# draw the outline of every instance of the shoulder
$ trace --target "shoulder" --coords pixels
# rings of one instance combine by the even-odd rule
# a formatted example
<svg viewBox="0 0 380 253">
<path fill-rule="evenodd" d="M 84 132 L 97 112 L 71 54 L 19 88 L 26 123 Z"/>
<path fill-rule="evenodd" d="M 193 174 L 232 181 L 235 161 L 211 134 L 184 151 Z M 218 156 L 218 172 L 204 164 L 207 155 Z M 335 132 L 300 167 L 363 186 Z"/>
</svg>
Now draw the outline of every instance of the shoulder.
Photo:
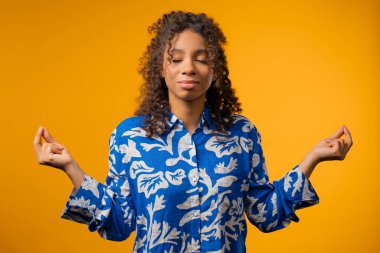
<svg viewBox="0 0 380 253">
<path fill-rule="evenodd" d="M 257 128 L 254 123 L 253 123 L 246 117 L 242 115 L 238 114 L 234 114 L 233 117 L 233 122 L 231 127 L 229 128 L 232 130 L 244 132 L 253 132 L 251 131 L 257 132 Z"/>
<path fill-rule="evenodd" d="M 122 136 L 125 132 L 130 131 L 134 129 L 142 129 L 144 126 L 144 122 L 145 116 L 133 116 L 124 119 L 118 124 L 117 124 L 112 133 L 111 136 L 118 136 L 118 137 Z"/>
<path fill-rule="evenodd" d="M 137 127 L 142 127 L 144 126 L 144 122 L 145 116 L 131 116 L 133 117 L 129 117 L 121 121 L 116 127 L 117 130 L 130 130 Z"/>
<path fill-rule="evenodd" d="M 234 135 L 245 136 L 246 138 L 257 139 L 261 140 L 261 135 L 256 125 L 250 120 L 246 117 L 242 115 L 238 114 L 234 114 L 233 117 L 233 122 L 229 130 L 233 136 Z"/>
</svg>

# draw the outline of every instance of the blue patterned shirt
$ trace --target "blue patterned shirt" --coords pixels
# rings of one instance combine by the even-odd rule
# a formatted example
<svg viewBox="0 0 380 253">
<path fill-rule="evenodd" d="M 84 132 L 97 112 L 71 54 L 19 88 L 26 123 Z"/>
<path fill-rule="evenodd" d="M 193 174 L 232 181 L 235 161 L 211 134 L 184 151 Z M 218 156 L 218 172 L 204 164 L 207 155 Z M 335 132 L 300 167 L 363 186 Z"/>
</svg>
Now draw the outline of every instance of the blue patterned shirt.
<svg viewBox="0 0 380 253">
<path fill-rule="evenodd" d="M 319 199 L 311 184 L 297 165 L 280 180 L 270 183 L 261 144 L 261 137 L 256 127 L 246 118 L 240 115 L 234 115 L 234 124 L 228 129 L 228 133 L 213 132 L 215 125 L 211 118 L 209 108 L 205 107 L 199 124 L 192 135 L 188 132 L 181 121 L 172 112 L 169 121 L 170 130 L 165 134 L 148 138 L 144 130 L 143 115 L 124 119 L 111 134 L 109 142 L 109 170 L 105 185 L 86 175 L 78 191 L 73 190 L 62 215 L 63 218 L 87 224 L 90 231 L 97 231 L 105 239 L 119 241 L 126 240 L 134 230 L 136 234 L 133 252 L 181 253 L 186 252 L 226 252 L 241 253 L 246 251 L 245 242 L 247 231 L 246 216 L 250 222 L 263 232 L 269 232 L 284 228 L 292 221 L 299 221 L 294 210 L 318 203 Z"/>
</svg>

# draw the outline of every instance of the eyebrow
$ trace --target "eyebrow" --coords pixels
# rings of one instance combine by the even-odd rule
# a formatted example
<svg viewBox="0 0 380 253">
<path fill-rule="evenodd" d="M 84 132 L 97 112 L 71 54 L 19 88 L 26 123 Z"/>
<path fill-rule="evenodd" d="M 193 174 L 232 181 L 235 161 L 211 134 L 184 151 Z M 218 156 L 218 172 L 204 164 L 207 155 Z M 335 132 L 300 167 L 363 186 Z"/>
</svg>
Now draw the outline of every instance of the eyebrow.
<svg viewBox="0 0 380 253">
<path fill-rule="evenodd" d="M 196 50 L 195 50 L 194 54 L 205 53 L 207 54 L 209 52 L 205 49 L 198 49 Z M 184 50 L 180 49 L 174 48 L 171 50 L 171 53 L 184 53 Z"/>
</svg>

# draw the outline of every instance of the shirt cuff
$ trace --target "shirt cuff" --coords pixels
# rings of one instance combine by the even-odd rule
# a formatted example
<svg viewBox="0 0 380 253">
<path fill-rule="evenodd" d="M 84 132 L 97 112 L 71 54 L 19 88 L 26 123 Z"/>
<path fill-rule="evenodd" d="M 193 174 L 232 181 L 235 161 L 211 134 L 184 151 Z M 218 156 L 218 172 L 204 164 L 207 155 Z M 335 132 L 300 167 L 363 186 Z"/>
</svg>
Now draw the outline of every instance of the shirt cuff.
<svg viewBox="0 0 380 253">
<path fill-rule="evenodd" d="M 62 218 L 81 223 L 89 224 L 94 222 L 96 217 L 97 207 L 101 198 L 100 197 L 99 191 L 102 186 L 98 181 L 87 175 L 85 175 L 84 179 L 78 190 L 73 189 L 66 204 L 63 212 L 61 216 Z"/>
<path fill-rule="evenodd" d="M 319 203 L 319 198 L 310 181 L 304 174 L 299 166 L 297 165 L 280 180 L 274 183 L 277 184 L 276 188 L 282 191 L 281 197 L 281 201 L 283 202 L 285 209 L 285 214 L 289 219 L 298 223 L 299 219 L 295 213 L 295 210 L 311 206 Z"/>
</svg>

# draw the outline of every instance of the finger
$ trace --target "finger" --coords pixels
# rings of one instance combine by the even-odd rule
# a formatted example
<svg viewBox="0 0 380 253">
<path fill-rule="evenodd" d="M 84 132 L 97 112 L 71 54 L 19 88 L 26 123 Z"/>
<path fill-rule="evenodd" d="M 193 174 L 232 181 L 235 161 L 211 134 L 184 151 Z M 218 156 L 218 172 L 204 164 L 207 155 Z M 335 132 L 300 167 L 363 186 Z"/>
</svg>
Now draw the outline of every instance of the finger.
<svg viewBox="0 0 380 253">
<path fill-rule="evenodd" d="M 338 139 L 334 139 L 336 140 L 332 140 L 329 144 L 330 147 L 338 148 L 339 147 L 339 143 Z"/>
<path fill-rule="evenodd" d="M 334 157 L 340 160 L 344 158 L 344 148 L 343 139 L 336 139 L 330 143 L 333 145 L 331 146 L 332 150 L 332 153 Z"/>
<path fill-rule="evenodd" d="M 45 142 L 41 144 L 43 145 L 42 146 L 41 149 L 42 153 L 46 153 L 47 146 L 49 146 L 49 144 Z"/>
<path fill-rule="evenodd" d="M 46 148 L 48 161 L 50 164 L 52 161 L 52 155 L 54 154 L 52 148 L 53 148 L 52 145 L 48 145 L 47 150 Z"/>
<path fill-rule="evenodd" d="M 41 152 L 39 155 L 38 160 L 40 164 L 46 164 L 48 155 L 49 155 L 50 149 L 51 144 L 47 143 L 43 142 L 45 143 L 42 143 Z"/>
<path fill-rule="evenodd" d="M 326 139 L 329 140 L 338 139 L 339 138 L 343 135 L 344 131 L 343 128 L 344 130 L 344 126 L 342 126 L 339 130 L 329 137 Z"/>
<path fill-rule="evenodd" d="M 345 125 L 344 129 L 345 137 L 346 141 L 349 146 L 350 147 L 351 147 L 353 143 L 351 134 L 347 127 Z"/>
<path fill-rule="evenodd" d="M 61 154 L 63 149 L 63 146 L 58 144 L 59 143 L 53 143 L 52 146 L 52 152 L 55 154 Z"/>
<path fill-rule="evenodd" d="M 38 129 L 36 134 L 34 138 L 34 143 L 33 141 L 34 148 L 37 154 L 40 153 L 41 149 L 41 137 L 43 129 L 43 128 L 41 125 Z"/>
<path fill-rule="evenodd" d="M 334 147 L 334 140 L 326 140 L 326 142 L 327 146 L 331 148 L 333 145 Z"/>
<path fill-rule="evenodd" d="M 45 149 L 45 154 L 47 154 L 47 155 L 51 153 L 52 153 L 52 146 L 51 145 L 47 143 Z"/>
<path fill-rule="evenodd" d="M 45 140 L 49 143 L 55 143 L 57 142 L 50 134 L 44 126 L 43 131 L 44 129 L 43 134 L 43 136 Z"/>
<path fill-rule="evenodd" d="M 48 157 L 49 161 L 49 162 L 53 162 L 54 160 L 58 155 L 53 153 L 49 153 Z"/>
</svg>

